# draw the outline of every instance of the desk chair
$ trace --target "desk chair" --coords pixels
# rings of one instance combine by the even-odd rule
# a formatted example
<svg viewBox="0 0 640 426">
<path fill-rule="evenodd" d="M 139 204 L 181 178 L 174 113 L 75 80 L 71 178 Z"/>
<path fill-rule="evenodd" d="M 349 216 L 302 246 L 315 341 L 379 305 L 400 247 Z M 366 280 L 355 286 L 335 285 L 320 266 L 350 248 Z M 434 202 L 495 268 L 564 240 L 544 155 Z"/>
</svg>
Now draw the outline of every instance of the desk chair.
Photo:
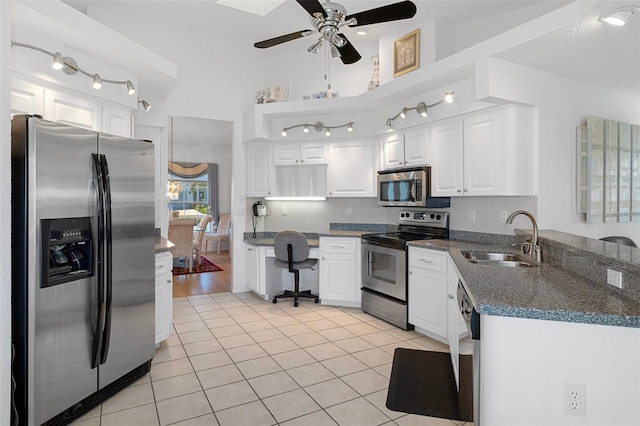
<svg viewBox="0 0 640 426">
<path fill-rule="evenodd" d="M 275 296 L 272 301 L 275 304 L 279 298 L 294 297 L 294 306 L 297 307 L 299 298 L 310 298 L 315 299 L 315 303 L 319 303 L 319 296 L 311 294 L 310 290 L 299 291 L 299 269 L 309 269 L 316 265 L 318 259 L 309 259 L 309 246 L 306 238 L 302 233 L 295 231 L 282 231 L 277 233 L 274 239 L 274 249 L 276 257 L 275 266 L 282 268 L 288 268 L 289 272 L 294 274 L 294 291 L 287 290 Z"/>
</svg>

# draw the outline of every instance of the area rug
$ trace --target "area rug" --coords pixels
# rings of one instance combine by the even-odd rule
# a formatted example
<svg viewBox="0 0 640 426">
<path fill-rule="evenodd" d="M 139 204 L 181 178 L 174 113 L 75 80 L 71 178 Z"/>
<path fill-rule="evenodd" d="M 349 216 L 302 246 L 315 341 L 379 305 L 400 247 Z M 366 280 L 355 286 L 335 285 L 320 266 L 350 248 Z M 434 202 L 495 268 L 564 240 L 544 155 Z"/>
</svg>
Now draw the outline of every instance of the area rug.
<svg viewBox="0 0 640 426">
<path fill-rule="evenodd" d="M 387 408 L 394 411 L 455 420 L 472 421 L 472 381 L 470 365 L 471 361 L 471 355 L 460 355 L 460 394 L 458 394 L 449 353 L 397 348 L 394 355 L 386 404 Z"/>
<path fill-rule="evenodd" d="M 213 272 L 222 271 L 222 268 L 216 265 L 207 259 L 201 256 L 201 261 L 198 263 L 194 262 L 192 269 L 192 272 L 189 272 L 188 266 L 185 261 L 181 259 L 174 264 L 173 271 L 173 275 L 180 275 L 200 273 L 209 272 Z"/>
</svg>

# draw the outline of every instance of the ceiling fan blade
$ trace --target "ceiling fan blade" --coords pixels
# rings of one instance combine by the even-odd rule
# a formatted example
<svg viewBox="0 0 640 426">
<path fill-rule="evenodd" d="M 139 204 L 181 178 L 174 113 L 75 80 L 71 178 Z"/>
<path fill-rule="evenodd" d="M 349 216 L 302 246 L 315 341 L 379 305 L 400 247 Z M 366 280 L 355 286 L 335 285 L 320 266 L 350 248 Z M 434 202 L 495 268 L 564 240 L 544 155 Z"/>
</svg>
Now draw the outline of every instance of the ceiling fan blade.
<svg viewBox="0 0 640 426">
<path fill-rule="evenodd" d="M 340 33 L 339 36 L 343 38 L 346 42 L 344 46 L 338 48 L 341 55 L 341 59 L 344 64 L 352 64 L 360 60 L 361 56 L 355 48 L 351 43 L 345 36 L 344 34 Z"/>
<path fill-rule="evenodd" d="M 275 46 L 279 44 L 301 38 L 314 33 L 314 31 L 308 30 L 302 30 L 296 32 L 280 36 L 266 40 L 254 43 L 254 47 L 259 48 L 267 48 Z"/>
<path fill-rule="evenodd" d="M 326 13 L 324 8 L 318 0 L 296 0 L 298 4 L 300 4 L 312 17 L 316 13 L 321 13 L 326 18 Z"/>
<path fill-rule="evenodd" d="M 354 18 L 358 21 L 356 25 L 348 25 L 351 27 L 374 24 L 412 18 L 416 13 L 417 9 L 414 3 L 408 0 L 401 2 L 364 11 L 346 16 L 344 21 L 347 21 L 352 18 Z"/>
</svg>

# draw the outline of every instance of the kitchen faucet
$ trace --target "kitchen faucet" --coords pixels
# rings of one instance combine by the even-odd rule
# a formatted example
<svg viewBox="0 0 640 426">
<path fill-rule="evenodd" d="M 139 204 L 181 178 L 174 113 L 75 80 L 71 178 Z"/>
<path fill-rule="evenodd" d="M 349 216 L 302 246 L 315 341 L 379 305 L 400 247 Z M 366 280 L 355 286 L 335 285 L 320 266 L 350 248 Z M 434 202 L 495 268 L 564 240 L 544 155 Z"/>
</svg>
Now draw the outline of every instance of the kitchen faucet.
<svg viewBox="0 0 640 426">
<path fill-rule="evenodd" d="M 506 223 L 511 224 L 514 218 L 519 215 L 523 215 L 527 216 L 530 220 L 532 224 L 533 230 L 532 240 L 527 239 L 525 243 L 513 245 L 520 245 L 523 253 L 527 254 L 532 257 L 535 262 L 541 262 L 541 248 L 538 244 L 538 228 L 537 223 L 533 215 L 527 211 L 523 210 L 516 210 L 507 218 Z"/>
</svg>

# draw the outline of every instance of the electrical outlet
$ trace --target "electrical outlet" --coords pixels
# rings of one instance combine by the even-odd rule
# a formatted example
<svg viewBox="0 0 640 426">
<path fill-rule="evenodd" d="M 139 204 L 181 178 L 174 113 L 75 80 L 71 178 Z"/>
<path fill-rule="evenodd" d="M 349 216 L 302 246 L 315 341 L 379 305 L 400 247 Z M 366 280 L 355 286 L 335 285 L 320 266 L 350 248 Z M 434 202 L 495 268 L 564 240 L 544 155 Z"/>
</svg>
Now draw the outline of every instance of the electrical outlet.
<svg viewBox="0 0 640 426">
<path fill-rule="evenodd" d="M 471 222 L 475 222 L 476 220 L 476 211 L 474 210 L 470 210 L 469 213 L 469 221 Z"/>
<path fill-rule="evenodd" d="M 352 216 L 353 214 L 353 209 L 352 207 L 348 207 L 347 210 L 347 214 L 348 216 Z"/>
<path fill-rule="evenodd" d="M 508 216 L 508 211 L 501 211 L 500 214 L 500 222 L 502 223 L 506 223 Z"/>
<path fill-rule="evenodd" d="M 565 383 L 563 391 L 564 407 L 564 413 L 570 415 L 586 417 L 586 389 L 585 385 L 577 384 Z"/>
<path fill-rule="evenodd" d="M 284 217 L 285 216 L 289 213 L 288 212 L 287 206 L 282 206 L 281 209 L 281 213 Z"/>
<path fill-rule="evenodd" d="M 607 269 L 607 283 L 616 287 L 622 289 L 622 272 L 609 269 Z"/>
</svg>

